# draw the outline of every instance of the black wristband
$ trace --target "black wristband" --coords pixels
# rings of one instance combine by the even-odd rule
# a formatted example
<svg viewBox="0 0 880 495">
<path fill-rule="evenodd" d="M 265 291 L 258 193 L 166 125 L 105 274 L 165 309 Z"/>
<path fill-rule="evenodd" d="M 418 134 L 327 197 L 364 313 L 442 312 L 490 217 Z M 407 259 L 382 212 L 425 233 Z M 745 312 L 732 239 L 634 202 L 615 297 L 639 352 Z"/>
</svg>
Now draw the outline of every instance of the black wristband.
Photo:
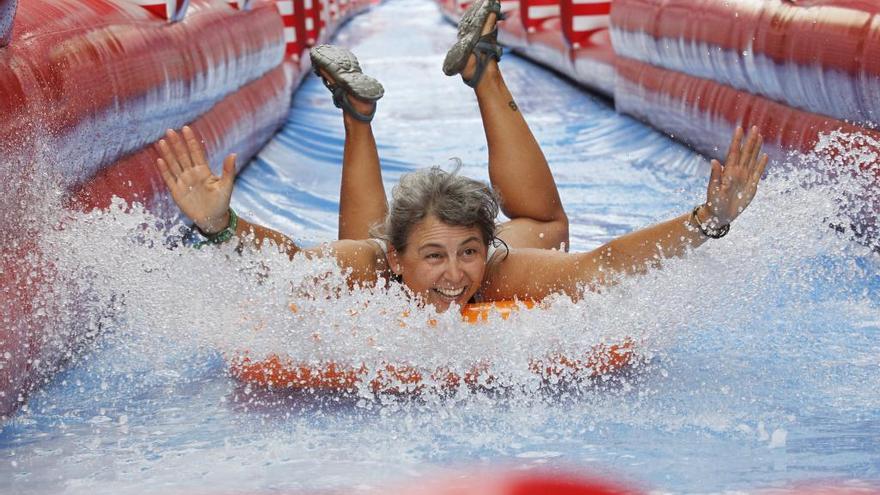
<svg viewBox="0 0 880 495">
<path fill-rule="evenodd" d="M 699 208 L 704 205 L 697 205 L 693 210 L 691 216 L 691 221 L 700 231 L 704 236 L 714 239 L 719 239 L 725 236 L 730 231 L 730 223 L 717 228 L 702 224 L 699 220 L 698 215 Z"/>
</svg>

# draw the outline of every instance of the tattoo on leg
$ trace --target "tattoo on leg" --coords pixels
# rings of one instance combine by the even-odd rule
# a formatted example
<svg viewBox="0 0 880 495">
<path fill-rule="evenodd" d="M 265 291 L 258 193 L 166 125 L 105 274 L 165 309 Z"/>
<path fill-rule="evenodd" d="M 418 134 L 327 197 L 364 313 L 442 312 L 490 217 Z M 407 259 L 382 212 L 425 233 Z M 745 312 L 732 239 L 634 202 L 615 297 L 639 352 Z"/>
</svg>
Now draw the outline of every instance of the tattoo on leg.
<svg viewBox="0 0 880 495">
<path fill-rule="evenodd" d="M 511 109 L 515 112 L 518 111 L 518 107 L 514 100 L 510 100 L 508 104 Z"/>
</svg>

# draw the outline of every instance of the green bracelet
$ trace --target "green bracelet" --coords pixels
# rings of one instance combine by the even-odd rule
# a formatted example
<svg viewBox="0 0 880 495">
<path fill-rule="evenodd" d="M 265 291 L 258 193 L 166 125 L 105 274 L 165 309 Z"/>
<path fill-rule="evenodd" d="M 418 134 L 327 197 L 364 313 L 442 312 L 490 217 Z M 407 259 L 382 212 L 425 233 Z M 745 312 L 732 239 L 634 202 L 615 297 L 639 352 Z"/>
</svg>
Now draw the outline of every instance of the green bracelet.
<svg viewBox="0 0 880 495">
<path fill-rule="evenodd" d="M 196 227 L 200 234 L 207 239 L 198 243 L 194 246 L 197 250 L 206 245 L 212 244 L 214 245 L 221 244 L 226 242 L 234 237 L 238 221 L 238 217 L 231 207 L 228 209 L 229 217 L 229 221 L 227 227 L 217 233 L 209 234 L 203 232 L 200 228 Z"/>
</svg>

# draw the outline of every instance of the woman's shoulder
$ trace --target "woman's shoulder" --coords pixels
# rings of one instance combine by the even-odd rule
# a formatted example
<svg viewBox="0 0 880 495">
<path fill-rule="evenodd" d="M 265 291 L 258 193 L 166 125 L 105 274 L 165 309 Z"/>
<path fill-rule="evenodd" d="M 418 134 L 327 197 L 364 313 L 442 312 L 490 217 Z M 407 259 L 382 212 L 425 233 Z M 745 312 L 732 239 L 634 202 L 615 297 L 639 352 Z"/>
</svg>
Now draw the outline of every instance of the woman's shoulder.
<svg viewBox="0 0 880 495">
<path fill-rule="evenodd" d="M 331 242 L 320 247 L 313 248 L 306 251 L 306 255 L 322 257 L 328 254 L 336 259 L 339 266 L 352 270 L 348 280 L 355 282 L 373 282 L 380 276 L 387 278 L 389 267 L 387 256 L 382 244 L 372 239 L 345 239 Z"/>
<path fill-rule="evenodd" d="M 569 293 L 578 274 L 584 253 L 575 254 L 554 250 L 535 248 L 511 248 L 505 253 L 501 250 L 488 265 L 483 284 L 483 295 L 487 300 L 510 299 L 532 299 L 539 300 L 553 293 L 562 292 Z"/>
</svg>

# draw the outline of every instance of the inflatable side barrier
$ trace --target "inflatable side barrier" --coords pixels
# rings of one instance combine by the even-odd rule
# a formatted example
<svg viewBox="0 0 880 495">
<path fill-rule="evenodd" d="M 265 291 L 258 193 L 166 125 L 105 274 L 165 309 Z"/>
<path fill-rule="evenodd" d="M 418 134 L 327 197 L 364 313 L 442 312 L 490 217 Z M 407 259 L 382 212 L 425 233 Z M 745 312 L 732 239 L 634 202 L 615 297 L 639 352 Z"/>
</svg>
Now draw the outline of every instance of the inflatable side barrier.
<svg viewBox="0 0 880 495">
<path fill-rule="evenodd" d="M 58 163 L 69 185 L 82 182 L 113 162 L 156 141 L 167 128 L 176 128 L 191 122 L 228 96 L 278 66 L 284 54 L 281 19 L 272 3 L 264 2 L 247 12 L 238 12 L 225 5 L 202 0 L 194 0 L 187 19 L 169 26 L 136 5 L 99 0 L 63 0 L 50 3 L 22 3 L 16 19 L 15 38 L 0 54 L 5 68 L 0 74 L 0 85 L 5 89 L 0 100 L 0 112 L 7 117 L 0 123 L 0 149 L 6 159 L 22 163 L 37 160 Z"/>
<path fill-rule="evenodd" d="M 107 207 L 114 196 L 141 203 L 167 217 L 175 214 L 154 164 L 157 156 L 152 145 L 166 130 L 189 124 L 205 142 L 212 168 L 218 173 L 223 156 L 237 152 L 240 166 L 247 163 L 285 120 L 292 93 L 308 69 L 308 58 L 302 55 L 313 43 L 326 41 L 340 24 L 371 5 L 365 0 L 335 1 L 331 10 L 323 0 L 131 1 L 93 0 L 0 0 L 0 149 L 3 190 L 0 200 L 5 222 L 0 237 L 4 247 L 0 263 L 0 289 L 4 294 L 4 310 L 0 325 L 0 416 L 6 416 L 25 400 L 29 390 L 48 377 L 92 334 L 57 318 L 61 311 L 51 293 L 56 287 L 52 265 L 38 248 L 47 216 L 47 196 L 61 194 L 65 207 L 85 210 Z"/>
<path fill-rule="evenodd" d="M 615 0 L 612 28 L 613 44 L 618 55 L 667 69 L 710 80 L 805 111 L 855 123 L 873 125 L 880 121 L 880 2 L 860 0 L 768 0 L 760 2 L 669 0 Z"/>
</svg>

